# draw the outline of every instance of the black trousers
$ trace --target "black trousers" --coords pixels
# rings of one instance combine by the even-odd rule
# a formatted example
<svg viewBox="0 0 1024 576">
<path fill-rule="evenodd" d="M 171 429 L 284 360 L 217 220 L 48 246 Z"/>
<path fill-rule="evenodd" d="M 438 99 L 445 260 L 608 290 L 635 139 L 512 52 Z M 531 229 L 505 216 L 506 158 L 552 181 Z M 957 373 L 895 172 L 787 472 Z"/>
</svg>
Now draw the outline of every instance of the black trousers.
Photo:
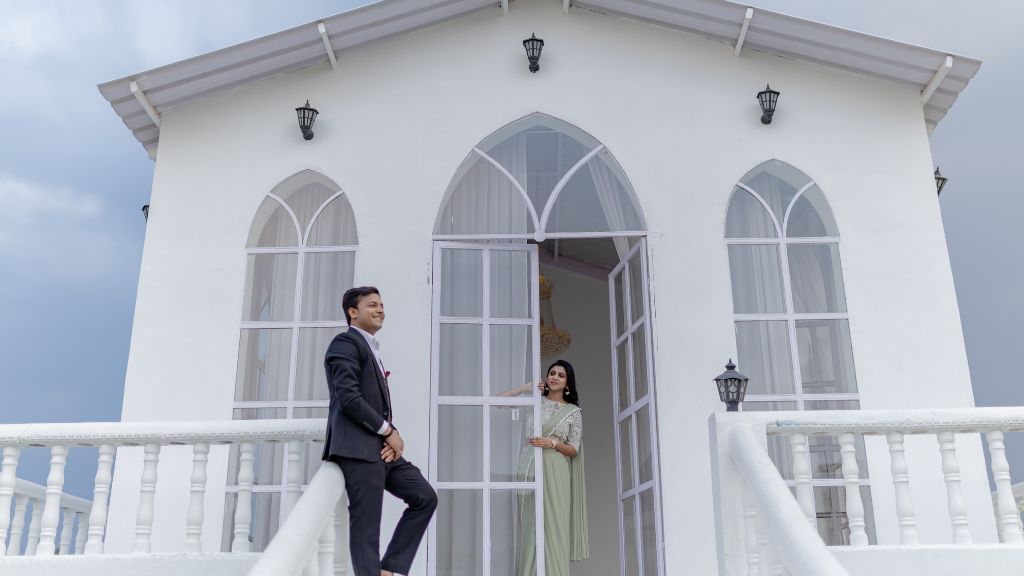
<svg viewBox="0 0 1024 576">
<path fill-rule="evenodd" d="M 344 475 L 349 504 L 349 545 L 355 576 L 380 576 L 381 569 L 402 574 L 408 574 L 417 550 L 437 506 L 436 492 L 424 478 L 418 468 L 403 458 L 390 463 L 380 461 L 372 463 L 354 459 L 331 457 L 341 468 Z M 383 499 L 385 490 L 408 504 L 393 534 L 384 556 L 380 556 L 380 533 Z"/>
</svg>

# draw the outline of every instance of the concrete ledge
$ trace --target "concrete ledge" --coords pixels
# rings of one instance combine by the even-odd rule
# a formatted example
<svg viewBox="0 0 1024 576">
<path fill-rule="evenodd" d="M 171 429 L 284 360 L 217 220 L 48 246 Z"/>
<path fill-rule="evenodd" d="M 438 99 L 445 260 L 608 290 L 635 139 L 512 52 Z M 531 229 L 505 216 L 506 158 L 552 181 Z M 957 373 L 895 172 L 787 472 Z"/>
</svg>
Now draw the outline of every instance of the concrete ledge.
<svg viewBox="0 0 1024 576">
<path fill-rule="evenodd" d="M 258 553 L 236 554 L 221 553 L 211 554 L 117 554 L 52 556 L 48 557 L 30 556 L 0 557 L 0 573 L 4 576 L 66 576 L 71 574 L 81 576 L 245 576 L 259 557 Z"/>
<path fill-rule="evenodd" d="M 831 551 L 852 576 L 898 575 L 903 576 L 986 576 L 1024 574 L 1024 546 L 996 544 L 957 546 L 949 545 L 919 546 L 829 547 Z"/>
</svg>

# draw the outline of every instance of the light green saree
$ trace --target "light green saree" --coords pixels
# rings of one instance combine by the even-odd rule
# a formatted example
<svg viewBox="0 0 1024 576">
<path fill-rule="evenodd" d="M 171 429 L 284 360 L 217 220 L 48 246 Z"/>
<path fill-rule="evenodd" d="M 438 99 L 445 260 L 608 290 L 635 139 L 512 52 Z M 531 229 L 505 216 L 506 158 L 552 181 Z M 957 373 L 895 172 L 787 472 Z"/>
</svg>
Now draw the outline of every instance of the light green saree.
<svg viewBox="0 0 1024 576">
<path fill-rule="evenodd" d="M 554 450 L 542 449 L 544 481 L 544 556 L 546 576 L 569 576 L 569 562 L 585 559 L 589 554 L 583 446 L 582 441 L 577 456 L 571 459 Z M 519 546 L 519 576 L 535 576 L 536 571 L 535 501 L 532 491 L 519 499 L 521 535 Z M 543 436 L 551 436 L 560 423 L 580 409 L 575 405 L 567 404 L 562 406 L 543 422 Z M 521 479 L 532 478 L 534 473 L 533 448 L 528 446 L 521 455 L 519 470 Z"/>
</svg>

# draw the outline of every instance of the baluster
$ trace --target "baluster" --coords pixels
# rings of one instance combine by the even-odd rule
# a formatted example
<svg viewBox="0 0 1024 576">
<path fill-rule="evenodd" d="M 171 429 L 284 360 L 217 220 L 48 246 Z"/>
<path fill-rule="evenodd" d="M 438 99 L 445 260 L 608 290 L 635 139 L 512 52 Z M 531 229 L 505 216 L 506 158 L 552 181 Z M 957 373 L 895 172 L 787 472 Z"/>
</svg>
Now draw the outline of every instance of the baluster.
<svg viewBox="0 0 1024 576">
<path fill-rule="evenodd" d="M 2 456 L 2 464 L 0 464 L 0 558 L 6 554 L 6 549 L 5 545 L 11 522 L 11 501 L 14 495 L 16 480 L 16 471 L 21 450 L 15 446 L 4 446 Z"/>
<path fill-rule="evenodd" d="M 900 543 L 904 545 L 914 545 L 918 544 L 915 515 L 909 478 L 909 470 L 905 455 L 904 438 L 903 433 L 895 432 L 887 435 L 887 438 L 891 460 L 891 468 L 895 493 L 896 509 L 900 531 Z"/>
<path fill-rule="evenodd" d="M 191 492 L 185 536 L 185 552 L 201 552 L 201 535 L 204 516 L 204 504 L 207 476 L 207 463 L 210 444 L 200 442 L 193 445 L 193 469 L 191 477 Z"/>
<path fill-rule="evenodd" d="M 940 446 L 943 474 L 947 489 L 948 508 L 953 530 L 954 544 L 969 544 L 972 540 L 969 532 L 967 512 L 962 490 L 958 459 L 956 455 L 955 436 L 954 432 L 942 432 L 937 435 Z"/>
<path fill-rule="evenodd" d="M 24 495 L 17 495 L 15 498 L 15 506 L 14 515 L 10 530 L 10 539 L 7 548 L 7 555 L 16 556 L 21 554 L 21 545 L 27 507 L 30 499 Z"/>
<path fill-rule="evenodd" d="M 41 520 L 43 512 L 43 501 L 36 499 L 30 499 L 32 507 L 28 530 L 28 536 L 24 553 L 25 556 L 36 555 L 39 547 L 41 528 Z"/>
<path fill-rule="evenodd" d="M 813 488 L 811 484 L 812 473 L 807 434 L 797 433 L 790 436 L 793 464 L 792 466 L 797 500 L 811 527 L 817 530 L 816 514 Z"/>
<path fill-rule="evenodd" d="M 77 530 L 75 540 L 74 554 L 79 555 L 83 554 L 85 548 L 87 532 L 88 532 L 87 517 L 84 513 L 79 512 L 74 515 L 77 521 Z"/>
<path fill-rule="evenodd" d="M 48 556 L 55 554 L 57 530 L 60 519 L 61 501 L 65 476 L 64 472 L 68 452 L 66 446 L 52 446 L 51 451 L 50 470 L 47 479 L 46 494 L 42 512 L 40 535 L 37 551 L 37 555 Z"/>
<path fill-rule="evenodd" d="M 334 542 L 335 538 L 334 529 L 334 514 L 332 513 L 330 518 L 327 522 L 320 536 L 318 546 L 318 573 L 322 576 L 328 576 L 332 573 L 334 564 Z"/>
<path fill-rule="evenodd" d="M 335 532 L 334 549 L 334 562 L 333 575 L 340 576 L 347 573 L 347 561 L 348 555 L 347 551 L 348 535 L 348 519 L 346 503 L 347 493 L 343 492 L 335 506 L 333 518 Z"/>
<path fill-rule="evenodd" d="M 860 490 L 859 466 L 856 457 L 856 436 L 851 433 L 843 433 L 839 438 L 841 449 L 842 470 L 846 497 L 846 508 L 850 531 L 850 543 L 854 546 L 865 546 L 869 544 L 865 529 L 864 510 Z"/>
<path fill-rule="evenodd" d="M 759 521 L 755 501 L 751 490 L 744 484 L 742 501 L 743 505 L 747 570 L 747 576 L 759 576 L 760 559 L 759 552 Z"/>
<path fill-rule="evenodd" d="M 254 478 L 253 464 L 254 460 L 254 442 L 242 442 L 239 446 L 239 465 L 237 477 L 238 492 L 236 498 L 236 504 L 234 520 L 234 535 L 231 548 L 231 552 L 250 552 L 249 536 L 251 519 L 251 511 L 252 489 Z"/>
<path fill-rule="evenodd" d="M 56 551 L 62 555 L 69 555 L 72 553 L 71 548 L 74 516 L 74 512 L 69 509 L 64 509 L 63 518 L 63 522 L 60 531 L 60 543 L 59 550 Z"/>
<path fill-rule="evenodd" d="M 107 517 L 108 497 L 111 489 L 114 448 L 113 444 L 100 444 L 99 449 L 98 465 L 94 485 L 94 493 L 92 506 L 89 517 L 87 532 L 88 536 L 84 551 L 85 554 L 101 554 L 103 550 L 103 542 Z M 80 521 L 79 529 L 81 535 L 83 526 Z"/>
<path fill-rule="evenodd" d="M 160 444 L 146 444 L 144 448 L 144 462 L 140 486 L 140 495 L 136 523 L 134 553 L 149 553 L 151 549 L 151 543 L 152 527 L 154 519 L 154 501 L 158 475 L 159 456 L 161 448 Z"/>
<path fill-rule="evenodd" d="M 997 491 L 998 527 L 999 536 L 1002 543 L 1020 544 L 1024 542 L 1020 527 L 1020 512 L 1014 498 L 1011 482 L 1010 468 L 1005 454 L 1004 433 L 1000 431 L 990 431 L 986 435 L 991 458 L 991 468 Z"/>
<path fill-rule="evenodd" d="M 291 512 L 301 495 L 301 488 L 303 480 L 304 472 L 301 465 L 301 461 L 303 445 L 302 441 L 289 441 L 287 444 L 287 461 L 286 496 L 285 512 L 282 520 L 286 519 Z"/>
</svg>

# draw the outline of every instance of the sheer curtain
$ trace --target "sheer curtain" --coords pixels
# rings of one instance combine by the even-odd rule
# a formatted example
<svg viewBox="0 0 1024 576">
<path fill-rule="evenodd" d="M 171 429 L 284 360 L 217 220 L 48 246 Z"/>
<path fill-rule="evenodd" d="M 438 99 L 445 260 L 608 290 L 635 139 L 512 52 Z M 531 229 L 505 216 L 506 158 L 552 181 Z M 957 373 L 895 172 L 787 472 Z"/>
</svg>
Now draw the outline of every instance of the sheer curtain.
<svg viewBox="0 0 1024 576">
<path fill-rule="evenodd" d="M 624 199 L 617 177 L 607 165 L 600 159 L 601 153 L 586 163 L 595 187 L 596 195 L 607 222 L 609 230 L 628 230 L 622 203 Z M 612 241 L 620 261 L 624 259 L 629 250 L 628 240 L 623 237 L 613 237 Z"/>
</svg>

